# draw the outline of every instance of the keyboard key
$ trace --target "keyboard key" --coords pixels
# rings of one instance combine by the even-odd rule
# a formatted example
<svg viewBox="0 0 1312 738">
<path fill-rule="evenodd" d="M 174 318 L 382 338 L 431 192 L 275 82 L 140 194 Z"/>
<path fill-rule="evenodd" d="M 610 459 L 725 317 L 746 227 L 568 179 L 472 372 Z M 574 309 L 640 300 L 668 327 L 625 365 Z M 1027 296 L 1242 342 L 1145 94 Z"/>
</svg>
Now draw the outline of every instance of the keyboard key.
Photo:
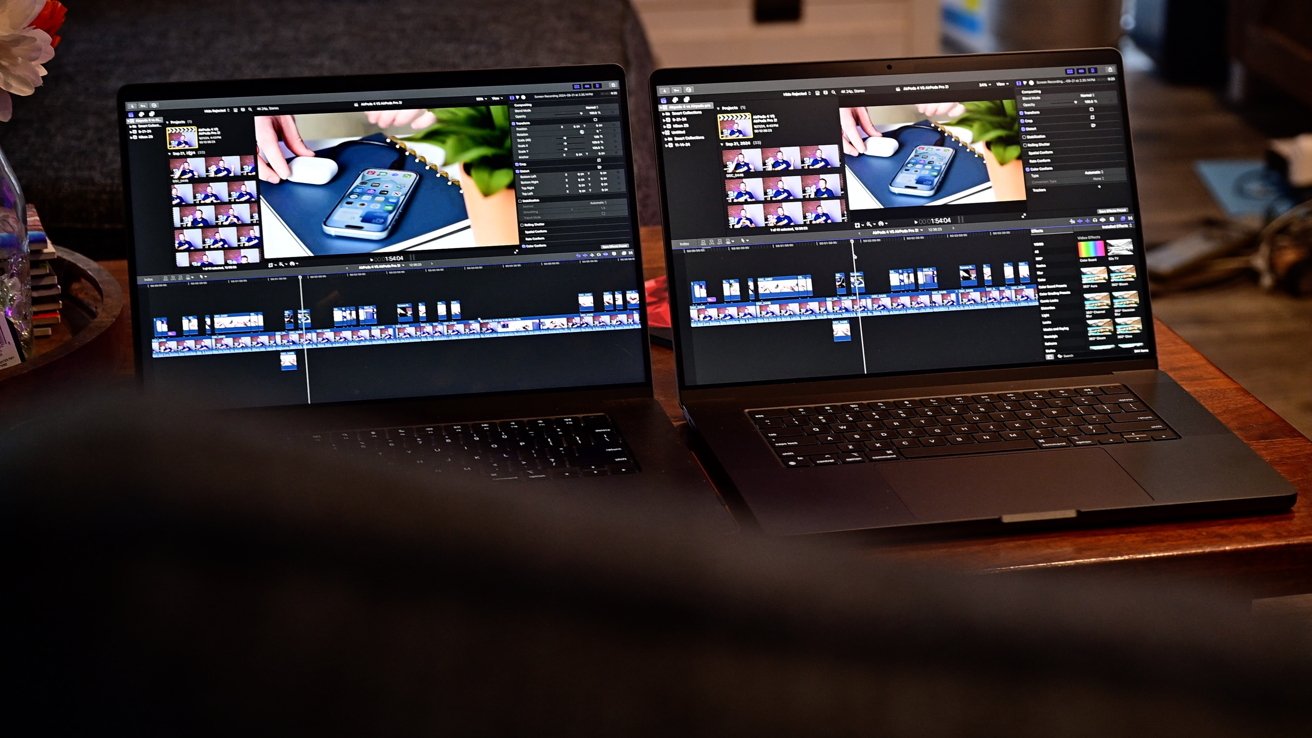
<svg viewBox="0 0 1312 738">
<path fill-rule="evenodd" d="M 1112 414 L 1108 422 L 1124 423 L 1125 422 L 1157 421 L 1160 419 L 1150 412 L 1140 412 L 1124 412 Z"/>
<path fill-rule="evenodd" d="M 772 447 L 779 449 L 810 446 L 818 445 L 819 442 L 816 437 L 807 436 L 801 437 L 779 439 L 771 442 Z"/>
<path fill-rule="evenodd" d="M 795 449 L 797 455 L 810 457 L 831 455 L 839 453 L 839 448 L 837 444 L 822 444 L 824 445 L 809 446 Z"/>
<path fill-rule="evenodd" d="M 988 444 L 952 445 L 936 447 L 903 448 L 900 452 L 904 458 L 921 458 L 939 456 L 1013 451 L 1033 449 L 1037 446 L 1032 441 L 1027 440 L 1023 441 L 1011 441 Z"/>
<path fill-rule="evenodd" d="M 1113 423 L 1109 423 L 1106 427 L 1110 432 L 1122 433 L 1135 431 L 1139 432 L 1154 431 L 1166 431 L 1170 428 L 1163 422 L 1158 420 L 1156 421 L 1146 421 Z"/>
</svg>

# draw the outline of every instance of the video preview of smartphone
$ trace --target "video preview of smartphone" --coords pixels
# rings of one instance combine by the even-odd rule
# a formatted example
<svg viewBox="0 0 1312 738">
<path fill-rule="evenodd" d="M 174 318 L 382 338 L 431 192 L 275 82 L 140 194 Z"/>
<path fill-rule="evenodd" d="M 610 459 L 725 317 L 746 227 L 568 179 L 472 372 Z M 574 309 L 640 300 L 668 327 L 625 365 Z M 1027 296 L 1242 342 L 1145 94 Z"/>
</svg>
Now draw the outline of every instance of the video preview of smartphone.
<svg viewBox="0 0 1312 738">
<path fill-rule="evenodd" d="M 933 196 L 938 190 L 944 178 L 948 167 L 955 153 L 953 149 L 948 147 L 927 145 L 919 145 L 914 148 L 901 168 L 889 184 L 890 191 L 900 194 L 925 197 Z"/>
<path fill-rule="evenodd" d="M 415 173 L 399 170 L 370 168 L 361 171 L 323 223 L 323 230 L 330 235 L 375 240 L 382 240 L 390 234 L 418 181 Z"/>
</svg>

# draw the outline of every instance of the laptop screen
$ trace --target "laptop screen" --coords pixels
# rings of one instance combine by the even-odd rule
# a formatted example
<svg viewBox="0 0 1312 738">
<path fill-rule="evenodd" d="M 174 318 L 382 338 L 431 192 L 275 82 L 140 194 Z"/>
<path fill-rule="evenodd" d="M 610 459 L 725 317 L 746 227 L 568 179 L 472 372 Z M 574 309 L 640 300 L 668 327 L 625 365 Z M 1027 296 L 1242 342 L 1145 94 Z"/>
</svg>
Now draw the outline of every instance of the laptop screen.
<svg viewBox="0 0 1312 738">
<path fill-rule="evenodd" d="M 918 60 L 659 71 L 652 79 L 660 155 L 681 383 L 690 386 L 846 377 L 1152 357 L 1153 340 L 1126 125 L 1120 59 L 1113 50 L 1082 52 L 949 57 Z"/>
<path fill-rule="evenodd" d="M 147 389 L 205 397 L 220 406 L 268 406 L 580 387 L 639 385 L 648 381 L 638 249 L 622 70 L 605 66 L 377 77 L 128 86 L 118 100 L 133 234 L 132 268 L 138 365 Z"/>
</svg>

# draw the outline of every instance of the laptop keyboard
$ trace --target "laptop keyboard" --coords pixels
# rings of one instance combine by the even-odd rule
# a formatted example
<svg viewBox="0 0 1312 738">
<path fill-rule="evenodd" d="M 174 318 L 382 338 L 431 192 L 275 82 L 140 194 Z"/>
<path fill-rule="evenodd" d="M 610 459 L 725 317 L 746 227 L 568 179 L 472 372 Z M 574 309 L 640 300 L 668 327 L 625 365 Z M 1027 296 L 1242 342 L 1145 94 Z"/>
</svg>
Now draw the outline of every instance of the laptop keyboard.
<svg viewBox="0 0 1312 738">
<path fill-rule="evenodd" d="M 746 412 L 784 466 L 791 468 L 1038 449 L 1064 448 L 1158 441 L 1180 437 L 1141 400 L 1124 385 L 1092 386 L 968 395 L 923 397 L 877 401 L 755 409 Z"/>
<path fill-rule="evenodd" d="M 482 475 L 496 480 L 541 479 L 602 476 L 637 472 L 639 468 L 618 429 L 604 413 L 583 415 L 468 423 L 439 424 L 312 434 L 313 444 L 336 451 L 380 458 L 388 462 L 431 470 L 436 473 L 456 475 Z"/>
</svg>

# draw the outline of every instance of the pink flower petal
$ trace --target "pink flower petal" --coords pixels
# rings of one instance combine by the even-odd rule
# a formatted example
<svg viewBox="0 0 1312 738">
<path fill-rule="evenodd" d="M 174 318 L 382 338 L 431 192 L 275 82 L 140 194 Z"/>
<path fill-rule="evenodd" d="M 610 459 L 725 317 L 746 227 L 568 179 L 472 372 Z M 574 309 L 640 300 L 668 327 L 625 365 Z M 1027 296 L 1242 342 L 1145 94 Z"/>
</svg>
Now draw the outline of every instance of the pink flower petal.
<svg viewBox="0 0 1312 738">
<path fill-rule="evenodd" d="M 7 0 L 4 4 L 0 6 L 0 32 L 7 31 L 16 31 L 28 27 L 40 12 L 44 5 L 44 0 Z"/>
</svg>

